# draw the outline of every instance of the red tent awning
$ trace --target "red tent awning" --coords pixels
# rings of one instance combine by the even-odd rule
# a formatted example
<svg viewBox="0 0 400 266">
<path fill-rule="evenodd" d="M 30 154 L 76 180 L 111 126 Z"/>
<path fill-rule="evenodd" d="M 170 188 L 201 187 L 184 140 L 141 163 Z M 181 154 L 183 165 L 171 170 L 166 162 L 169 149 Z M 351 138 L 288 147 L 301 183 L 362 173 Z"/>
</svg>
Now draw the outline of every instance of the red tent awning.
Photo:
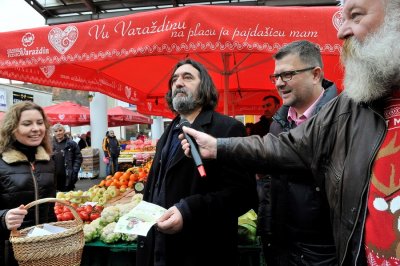
<svg viewBox="0 0 400 266">
<path fill-rule="evenodd" d="M 60 123 L 60 124 L 72 126 L 79 126 L 86 125 L 90 124 L 90 108 L 71 102 L 67 101 L 61 103 L 49 106 L 43 108 L 47 116 L 52 124 Z"/>
<path fill-rule="evenodd" d="M 336 83 L 341 89 L 342 71 L 339 60 L 342 42 L 336 38 L 337 30 L 341 20 L 341 12 L 339 7 L 201 6 L 187 6 L 133 14 L 126 16 L 78 23 L 0 33 L 0 77 L 57 87 L 91 91 L 98 91 L 120 100 L 137 105 L 138 111 L 145 114 L 172 116 L 164 102 L 168 79 L 174 66 L 178 60 L 189 56 L 202 63 L 207 67 L 220 93 L 219 110 L 231 115 L 248 113 L 257 114 L 256 106 L 261 104 L 261 100 L 251 96 L 275 93 L 275 89 L 267 77 L 274 69 L 274 61 L 271 56 L 284 45 L 295 40 L 305 39 L 314 42 L 320 47 L 325 67 L 324 72 L 326 77 Z"/>
<path fill-rule="evenodd" d="M 152 124 L 152 119 L 144 115 L 142 115 L 127 108 L 119 106 L 116 107 L 108 109 L 107 113 L 108 117 L 108 125 L 111 126 L 123 126 L 137 124 Z"/>
</svg>

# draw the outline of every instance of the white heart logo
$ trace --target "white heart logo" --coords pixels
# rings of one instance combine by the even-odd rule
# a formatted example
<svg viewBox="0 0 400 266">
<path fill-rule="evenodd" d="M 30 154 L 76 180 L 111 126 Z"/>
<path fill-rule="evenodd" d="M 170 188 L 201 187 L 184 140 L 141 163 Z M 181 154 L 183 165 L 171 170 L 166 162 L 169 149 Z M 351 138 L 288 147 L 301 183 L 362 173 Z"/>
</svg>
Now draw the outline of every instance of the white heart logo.
<svg viewBox="0 0 400 266">
<path fill-rule="evenodd" d="M 147 102 L 149 112 L 150 111 L 152 110 L 152 103 L 151 102 Z"/>
<path fill-rule="evenodd" d="M 127 86 L 125 86 L 125 94 L 128 99 L 130 98 L 131 94 L 131 88 Z"/>
<path fill-rule="evenodd" d="M 48 66 L 41 66 L 40 68 L 44 75 L 48 78 L 50 78 L 55 71 L 55 67 L 54 65 L 50 65 Z"/>
<path fill-rule="evenodd" d="M 68 26 L 64 31 L 59 28 L 54 28 L 50 31 L 48 35 L 48 39 L 51 45 L 61 54 L 63 54 L 67 52 L 73 45 L 76 41 L 78 37 L 78 29 L 74 26 Z"/>
<path fill-rule="evenodd" d="M 336 28 L 337 32 L 342 25 L 343 23 L 342 9 L 341 9 L 334 13 L 334 14 L 332 18 L 332 20 L 333 26 Z"/>
<path fill-rule="evenodd" d="M 60 120 L 64 120 L 65 116 L 65 114 L 59 114 L 58 116 Z"/>
</svg>

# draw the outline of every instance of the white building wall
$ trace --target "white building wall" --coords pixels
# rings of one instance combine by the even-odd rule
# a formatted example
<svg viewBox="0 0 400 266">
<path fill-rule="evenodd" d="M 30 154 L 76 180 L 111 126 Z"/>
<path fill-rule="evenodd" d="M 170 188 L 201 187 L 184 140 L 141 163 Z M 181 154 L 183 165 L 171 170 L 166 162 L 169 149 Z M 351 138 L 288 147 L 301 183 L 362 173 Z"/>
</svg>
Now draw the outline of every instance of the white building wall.
<svg viewBox="0 0 400 266">
<path fill-rule="evenodd" d="M 33 102 L 43 107 L 47 106 L 52 105 L 52 93 L 51 93 L 44 91 L 13 85 L 7 84 L 1 84 L 0 82 L 0 111 L 6 112 L 10 106 L 14 104 L 15 102 L 13 98 L 13 92 L 16 92 L 31 95 L 33 96 Z"/>
</svg>

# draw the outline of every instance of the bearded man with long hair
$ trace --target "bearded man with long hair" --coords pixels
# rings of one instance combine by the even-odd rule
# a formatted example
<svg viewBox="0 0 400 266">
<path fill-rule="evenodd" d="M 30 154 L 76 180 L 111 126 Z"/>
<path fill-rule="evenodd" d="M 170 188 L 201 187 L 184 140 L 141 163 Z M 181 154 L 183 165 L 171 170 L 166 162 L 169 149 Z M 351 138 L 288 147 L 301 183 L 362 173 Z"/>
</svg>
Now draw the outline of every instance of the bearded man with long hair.
<svg viewBox="0 0 400 266">
<path fill-rule="evenodd" d="M 156 152 L 145 189 L 143 199 L 168 209 L 146 236 L 138 238 L 138 248 L 136 256 L 136 266 L 145 266 L 238 265 L 239 261 L 238 246 L 238 217 L 250 209 L 256 207 L 258 200 L 254 175 L 250 175 L 246 169 L 239 169 L 204 161 L 205 177 L 200 174 L 196 165 L 192 158 L 186 158 L 180 146 L 178 136 L 181 132 L 181 125 L 185 119 L 192 127 L 218 137 L 245 136 L 246 132 L 243 124 L 236 119 L 217 113 L 215 109 L 218 102 L 218 94 L 211 77 L 204 66 L 198 62 L 190 59 L 185 59 L 177 63 L 172 73 L 168 84 L 169 88 L 166 94 L 166 99 L 170 108 L 176 115 L 157 143 Z"/>
</svg>

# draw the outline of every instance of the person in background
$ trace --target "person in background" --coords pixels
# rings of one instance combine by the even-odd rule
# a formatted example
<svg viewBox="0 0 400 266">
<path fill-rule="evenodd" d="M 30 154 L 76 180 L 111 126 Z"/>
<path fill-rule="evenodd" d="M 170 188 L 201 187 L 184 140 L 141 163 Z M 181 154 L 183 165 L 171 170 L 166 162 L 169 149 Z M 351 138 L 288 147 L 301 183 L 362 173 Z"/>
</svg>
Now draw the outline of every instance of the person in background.
<svg viewBox="0 0 400 266">
<path fill-rule="evenodd" d="M 87 147 L 91 147 L 91 131 L 87 131 L 86 135 L 86 139 Z"/>
<path fill-rule="evenodd" d="M 224 137 L 235 136 L 245 136 L 245 129 L 242 123 L 230 117 L 219 114 L 215 110 L 218 100 L 218 95 L 214 84 L 206 69 L 199 63 L 190 59 L 186 59 L 177 63 L 168 82 L 169 88 L 166 97 L 169 107 L 177 115 L 165 131 L 157 143 L 156 152 L 148 177 L 144 193 L 143 199 L 168 209 L 164 215 L 158 220 L 156 226 L 151 229 L 146 237 L 139 237 L 136 266 L 153 266 L 228 265 L 238 265 L 238 217 L 257 205 L 257 197 L 254 177 L 248 174 L 246 169 L 240 169 L 228 168 L 212 162 L 204 161 L 206 177 L 201 177 L 194 161 L 184 156 L 178 136 L 181 132 L 180 124 L 184 118 L 195 128 L 206 132 L 214 136 Z"/>
<path fill-rule="evenodd" d="M 54 208 L 54 204 L 41 204 L 26 210 L 24 205 L 41 198 L 56 197 L 56 189 L 54 175 L 54 163 L 51 159 L 52 146 L 50 136 L 50 124 L 42 108 L 33 102 L 26 101 L 13 104 L 3 118 L 3 122 L 0 126 L 0 237 L 0 265 L 14 266 L 18 265 L 13 255 L 12 247 L 8 240 L 10 236 L 10 231 L 48 222 L 55 222 Z"/>
<path fill-rule="evenodd" d="M 253 134 L 253 131 L 254 123 L 246 123 L 245 126 L 246 131 L 246 135 L 249 136 Z"/>
<path fill-rule="evenodd" d="M 400 241 L 399 216 L 399 207 L 400 191 L 398 182 L 400 170 L 400 59 L 400 47 L 398 43 L 400 39 L 400 0 L 344 0 L 342 13 L 343 20 L 337 36 L 344 41 L 342 59 L 345 69 L 344 82 L 345 90 L 315 115 L 294 129 L 276 136 L 268 134 L 262 139 L 256 136 L 244 138 L 215 138 L 199 131 L 184 127 L 184 131 L 194 137 L 199 146 L 199 151 L 203 158 L 218 158 L 218 162 L 255 168 L 264 171 L 280 173 L 297 173 L 310 170 L 319 190 L 327 195 L 339 265 L 400 265 L 399 245 Z M 190 151 L 187 140 L 182 140 L 182 146 L 188 157 Z"/>
<path fill-rule="evenodd" d="M 310 170 L 297 173 L 285 174 L 277 174 L 270 176 L 262 189 L 258 214 L 258 233 L 261 237 L 264 254 L 268 265 L 319 265 L 324 266 L 337 265 L 336 255 L 330 218 L 329 208 L 326 196 L 318 187 L 319 185 L 313 180 Z M 337 95 L 337 87 L 331 82 L 324 79 L 323 66 L 320 50 L 316 45 L 310 42 L 301 40 L 290 43 L 283 47 L 274 55 L 275 63 L 275 71 L 270 77 L 271 81 L 275 86 L 283 101 L 283 105 L 273 117 L 273 121 L 270 127 L 270 133 L 276 136 L 298 126 L 320 111 L 323 106 Z"/>
<path fill-rule="evenodd" d="M 140 140 L 144 142 L 145 138 L 145 135 L 141 132 L 139 132 L 136 138 L 138 140 Z"/>
<path fill-rule="evenodd" d="M 80 139 L 78 143 L 78 145 L 80 149 L 81 150 L 85 148 L 90 146 L 88 142 L 87 141 L 87 135 L 84 133 L 80 135 Z"/>
<path fill-rule="evenodd" d="M 120 144 L 118 140 L 115 135 L 113 130 L 108 130 L 105 137 L 103 140 L 102 149 L 103 147 L 104 155 L 107 159 L 108 158 L 109 162 L 107 165 L 106 170 L 106 174 L 109 175 L 114 175 L 114 173 L 118 171 L 118 158 L 120 154 Z"/>
<path fill-rule="evenodd" d="M 262 137 L 269 132 L 270 126 L 272 122 L 272 117 L 280 107 L 280 103 L 279 98 L 273 95 L 268 95 L 263 98 L 262 102 L 262 107 L 264 111 L 263 115 L 260 117 L 260 121 L 254 124 L 252 131 L 252 135 L 258 135 Z"/>
<path fill-rule="evenodd" d="M 78 134 L 74 134 L 72 137 L 72 140 L 76 142 L 77 143 L 79 143 L 80 139 L 80 136 Z"/>
<path fill-rule="evenodd" d="M 54 135 L 53 140 L 53 157 L 55 164 L 55 172 L 57 184 L 57 190 L 62 192 L 73 190 L 78 179 L 78 175 L 83 159 L 78 144 L 69 138 L 65 134 L 65 127 L 61 124 L 58 123 L 53 126 L 53 131 Z"/>
</svg>

